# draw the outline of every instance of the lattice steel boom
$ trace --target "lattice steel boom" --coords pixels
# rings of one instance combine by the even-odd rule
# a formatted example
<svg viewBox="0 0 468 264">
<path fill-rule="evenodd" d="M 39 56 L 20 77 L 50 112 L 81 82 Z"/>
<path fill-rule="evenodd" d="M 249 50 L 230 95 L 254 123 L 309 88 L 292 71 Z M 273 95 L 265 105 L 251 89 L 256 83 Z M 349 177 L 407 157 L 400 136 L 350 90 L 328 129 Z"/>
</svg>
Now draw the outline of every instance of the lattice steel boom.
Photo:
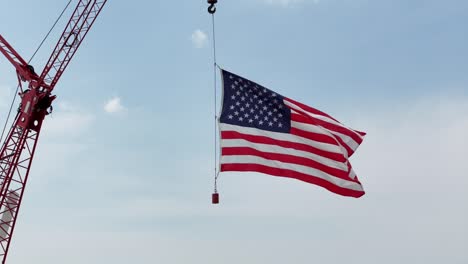
<svg viewBox="0 0 468 264">
<path fill-rule="evenodd" d="M 2 264 L 6 262 L 10 244 L 31 166 L 44 118 L 48 115 L 52 104 L 56 96 L 51 93 L 104 6 L 107 0 L 79 0 L 77 5 L 41 75 L 36 74 L 33 67 L 28 64 L 0 34 L 0 51 L 16 69 L 20 86 L 22 81 L 28 83 L 28 88 L 20 92 L 21 102 L 16 117 L 8 134 L 0 149 L 0 258 Z"/>
</svg>

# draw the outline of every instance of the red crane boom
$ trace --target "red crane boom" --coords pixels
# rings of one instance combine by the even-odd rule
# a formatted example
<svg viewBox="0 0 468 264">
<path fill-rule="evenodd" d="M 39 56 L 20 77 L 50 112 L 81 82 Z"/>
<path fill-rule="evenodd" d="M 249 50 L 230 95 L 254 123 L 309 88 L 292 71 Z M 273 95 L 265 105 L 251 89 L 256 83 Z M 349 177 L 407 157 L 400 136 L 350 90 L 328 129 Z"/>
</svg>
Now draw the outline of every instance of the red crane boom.
<svg viewBox="0 0 468 264">
<path fill-rule="evenodd" d="M 35 73 L 33 68 L 19 55 L 7 41 L 0 34 L 0 51 L 13 65 L 16 69 L 20 85 L 22 80 L 28 82 L 28 89 L 20 92 L 21 102 L 16 117 L 0 150 L 0 258 L 4 264 L 6 260 L 17 218 L 38 140 L 44 118 L 49 113 L 49 109 L 56 96 L 51 94 L 52 91 L 103 8 L 107 0 L 78 0 L 78 3 L 70 19 L 44 69 L 40 76 Z"/>
</svg>

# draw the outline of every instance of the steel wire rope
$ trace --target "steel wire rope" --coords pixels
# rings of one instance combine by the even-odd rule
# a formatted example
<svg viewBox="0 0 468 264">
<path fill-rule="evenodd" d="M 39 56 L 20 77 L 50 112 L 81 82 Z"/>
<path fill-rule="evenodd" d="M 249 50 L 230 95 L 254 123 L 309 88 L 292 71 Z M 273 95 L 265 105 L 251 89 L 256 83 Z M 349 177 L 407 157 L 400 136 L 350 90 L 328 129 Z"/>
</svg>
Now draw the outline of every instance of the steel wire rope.
<svg viewBox="0 0 468 264">
<path fill-rule="evenodd" d="M 41 48 L 45 41 L 46 41 L 50 34 L 53 30 L 62 17 L 65 12 L 68 8 L 72 1 L 73 0 L 69 0 L 69 1 L 51 27 L 48 32 L 42 40 L 41 42 L 31 57 L 28 61 L 28 65 L 31 62 Z M 21 85 L 18 85 L 14 94 L 5 123 L 0 137 L 0 142 L 2 142 L 4 134 L 5 131 L 8 124 L 9 119 L 11 115 L 12 110 L 17 97 L 20 86 Z"/>
<path fill-rule="evenodd" d="M 215 23 L 215 12 L 211 13 L 212 17 L 212 29 L 213 51 L 213 68 L 214 90 L 214 171 L 215 175 L 214 184 L 214 192 L 217 193 L 217 182 L 219 175 L 219 171 L 217 167 L 218 163 L 218 151 L 217 153 L 218 148 L 217 135 L 218 129 L 217 124 L 218 126 L 217 105 L 217 75 L 216 71 L 219 67 L 217 63 L 216 50 L 216 46 Z"/>
</svg>

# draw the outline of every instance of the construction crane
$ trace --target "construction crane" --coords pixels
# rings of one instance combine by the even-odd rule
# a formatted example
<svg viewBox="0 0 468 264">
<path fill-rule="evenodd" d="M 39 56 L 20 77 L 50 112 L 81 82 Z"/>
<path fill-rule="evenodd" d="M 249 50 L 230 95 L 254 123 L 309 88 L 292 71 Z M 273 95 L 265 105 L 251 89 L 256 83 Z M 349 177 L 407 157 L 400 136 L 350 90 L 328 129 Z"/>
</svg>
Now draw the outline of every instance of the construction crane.
<svg viewBox="0 0 468 264">
<path fill-rule="evenodd" d="M 44 119 L 51 111 L 52 102 L 57 98 L 52 93 L 57 83 L 64 72 L 107 1 L 108 0 L 79 0 L 77 5 L 50 57 L 44 69 L 40 75 L 22 58 L 0 34 L 0 51 L 16 69 L 20 89 L 19 93 L 21 100 L 16 117 L 0 150 L 0 252 L 1 264 L 5 263 L 13 234 L 28 177 Z M 27 88 L 23 90 L 22 82 L 27 82 Z"/>
</svg>

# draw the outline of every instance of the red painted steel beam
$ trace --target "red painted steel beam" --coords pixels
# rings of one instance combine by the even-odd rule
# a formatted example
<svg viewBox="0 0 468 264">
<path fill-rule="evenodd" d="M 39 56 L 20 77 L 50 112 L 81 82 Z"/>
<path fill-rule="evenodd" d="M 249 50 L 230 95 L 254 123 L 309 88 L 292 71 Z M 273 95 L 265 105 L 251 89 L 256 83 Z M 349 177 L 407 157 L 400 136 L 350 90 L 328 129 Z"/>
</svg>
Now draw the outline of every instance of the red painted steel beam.
<svg viewBox="0 0 468 264">
<path fill-rule="evenodd" d="M 4 38 L 1 34 L 0 36 L 0 51 L 15 68 L 22 81 L 27 81 L 29 82 L 33 81 L 37 81 L 39 77 L 34 71 L 34 70 L 18 53 Z"/>
<path fill-rule="evenodd" d="M 64 30 L 59 40 L 40 77 L 41 82 L 43 80 L 44 84 L 49 87 L 49 92 L 52 91 L 79 47 L 100 13 L 107 0 L 96 0 L 92 1 L 80 1 L 75 9 L 72 16 Z"/>
<path fill-rule="evenodd" d="M 15 67 L 22 80 L 29 82 L 29 89 L 21 93 L 21 103 L 14 122 L 0 150 L 0 263 L 5 264 L 24 192 L 41 129 L 43 121 L 55 97 L 50 94 L 64 72 L 107 1 L 108 0 L 79 0 L 77 5 L 41 75 L 38 77 L 21 57 L 1 35 L 0 38 L 0 51 Z"/>
</svg>

